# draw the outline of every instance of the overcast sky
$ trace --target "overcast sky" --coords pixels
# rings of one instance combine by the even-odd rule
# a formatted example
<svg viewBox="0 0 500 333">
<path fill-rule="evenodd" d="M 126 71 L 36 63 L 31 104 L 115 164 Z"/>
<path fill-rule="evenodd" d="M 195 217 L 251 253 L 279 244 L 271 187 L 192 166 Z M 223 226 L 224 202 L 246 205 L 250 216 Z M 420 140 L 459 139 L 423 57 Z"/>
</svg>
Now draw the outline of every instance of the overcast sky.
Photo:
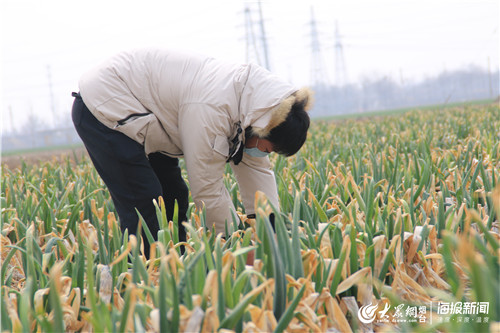
<svg viewBox="0 0 500 333">
<path fill-rule="evenodd" d="M 157 0 L 128 1 L 102 0 L 73 1 L 69 0 L 2 0 L 1 15 L 2 32 L 1 41 L 1 97 L 2 123 L 4 131 L 20 130 L 31 114 L 40 116 L 48 127 L 68 119 L 72 102 L 71 92 L 78 90 L 77 82 L 82 73 L 109 56 L 121 50 L 144 46 L 162 46 L 192 50 L 236 62 L 245 62 L 247 58 L 245 32 L 245 6 L 250 6 L 256 37 L 260 37 L 258 22 L 258 6 L 256 1 L 227 0 L 181 0 L 177 1 Z M 330 82 L 335 83 L 335 25 L 337 21 L 343 48 L 344 66 L 349 82 L 356 83 L 367 77 L 389 76 L 398 82 L 407 82 L 437 75 L 444 70 L 452 70 L 466 67 L 473 64 L 496 72 L 499 65 L 499 0 L 382 0 L 316 0 L 304 1 L 266 0 L 261 3 L 272 71 L 299 86 L 310 84 L 312 55 L 311 46 L 311 12 L 314 13 L 321 50 L 320 54 L 322 71 Z"/>
</svg>

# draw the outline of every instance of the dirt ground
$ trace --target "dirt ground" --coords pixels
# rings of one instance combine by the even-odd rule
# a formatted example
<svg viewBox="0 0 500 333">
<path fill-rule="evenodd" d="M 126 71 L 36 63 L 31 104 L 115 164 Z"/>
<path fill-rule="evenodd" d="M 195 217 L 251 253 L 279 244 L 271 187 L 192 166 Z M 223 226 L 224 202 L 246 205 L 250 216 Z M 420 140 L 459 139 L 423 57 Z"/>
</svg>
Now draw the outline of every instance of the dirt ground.
<svg viewBox="0 0 500 333">
<path fill-rule="evenodd" d="M 50 161 L 59 162 L 59 163 L 65 161 L 67 157 L 71 158 L 73 160 L 75 156 L 79 159 L 88 154 L 83 146 L 78 148 L 74 148 L 60 149 L 41 151 L 33 152 L 28 152 L 20 154 L 4 156 L 1 157 L 1 164 L 6 166 L 10 169 L 14 169 L 20 167 L 23 161 L 28 164 L 32 164 L 42 162 Z"/>
</svg>

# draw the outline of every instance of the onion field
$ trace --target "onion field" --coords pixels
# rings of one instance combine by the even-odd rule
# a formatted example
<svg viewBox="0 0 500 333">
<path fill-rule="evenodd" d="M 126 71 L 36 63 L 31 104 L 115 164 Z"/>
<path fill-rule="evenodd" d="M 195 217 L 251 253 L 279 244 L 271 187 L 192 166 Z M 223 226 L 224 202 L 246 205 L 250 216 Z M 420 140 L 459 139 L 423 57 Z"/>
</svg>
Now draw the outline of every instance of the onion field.
<svg viewBox="0 0 500 333">
<path fill-rule="evenodd" d="M 307 142 L 297 155 L 287 158 L 271 154 L 280 200 L 280 207 L 273 207 L 261 192 L 255 195 L 256 219 L 246 219 L 235 179 L 227 165 L 224 180 L 245 227 L 241 230 L 233 220 L 218 234 L 206 229 L 205 213 L 190 206 L 187 243 L 178 244 L 176 221 L 167 221 L 162 198 L 156 201 L 158 216 L 162 227 L 152 248 L 153 258 L 146 260 L 142 254 L 142 241 L 134 236 L 122 235 L 109 193 L 87 157 L 77 156 L 62 163 L 50 162 L 23 165 L 15 170 L 2 165 L 1 188 L 1 330 L 11 332 L 304 332 L 385 332 L 404 331 L 427 332 L 498 332 L 500 328 L 500 108 L 497 104 L 429 110 L 416 110 L 398 115 L 350 120 L 313 121 Z M 249 254 L 256 257 L 252 264 L 246 264 Z"/>
</svg>

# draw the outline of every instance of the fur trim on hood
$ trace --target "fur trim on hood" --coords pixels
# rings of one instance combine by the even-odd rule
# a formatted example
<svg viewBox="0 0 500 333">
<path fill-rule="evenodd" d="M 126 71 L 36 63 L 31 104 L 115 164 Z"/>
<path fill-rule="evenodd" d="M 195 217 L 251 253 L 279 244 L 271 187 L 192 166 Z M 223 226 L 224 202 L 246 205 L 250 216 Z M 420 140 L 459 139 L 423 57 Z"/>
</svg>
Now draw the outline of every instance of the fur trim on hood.
<svg viewBox="0 0 500 333">
<path fill-rule="evenodd" d="M 304 110 L 308 111 L 312 108 L 313 102 L 313 92 L 309 88 L 305 87 L 300 89 L 286 98 L 278 105 L 271 110 L 271 117 L 269 122 L 264 128 L 256 127 L 252 127 L 252 133 L 260 138 L 264 138 L 269 135 L 272 129 L 278 126 L 285 121 L 287 117 L 292 109 L 293 105 L 299 103 L 304 105 Z"/>
</svg>

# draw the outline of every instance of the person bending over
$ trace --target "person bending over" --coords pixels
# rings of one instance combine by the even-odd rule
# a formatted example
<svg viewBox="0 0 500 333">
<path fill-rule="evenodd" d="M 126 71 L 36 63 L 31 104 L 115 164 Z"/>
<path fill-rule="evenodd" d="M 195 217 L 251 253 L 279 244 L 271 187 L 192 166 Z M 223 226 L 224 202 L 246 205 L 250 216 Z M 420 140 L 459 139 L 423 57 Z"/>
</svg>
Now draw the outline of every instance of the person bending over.
<svg viewBox="0 0 500 333">
<path fill-rule="evenodd" d="M 156 240 L 159 227 L 153 200 L 163 195 L 169 220 L 173 219 L 174 201 L 178 201 L 179 223 L 187 220 L 189 190 L 182 177 L 178 159 L 184 157 L 192 197 L 197 207 L 205 205 L 207 227 L 215 226 L 216 232 L 224 232 L 226 221 L 230 225 L 235 210 L 223 180 L 225 164 L 229 162 L 237 180 L 246 214 L 254 214 L 254 193 L 261 190 L 275 206 L 279 208 L 279 203 L 275 178 L 267 155 L 272 152 L 288 156 L 294 155 L 305 142 L 310 122 L 308 112 L 312 103 L 312 92 L 307 88 L 298 89 L 258 65 L 226 63 L 210 57 L 173 50 L 148 48 L 121 52 L 83 75 L 79 82 L 79 93 L 72 93 L 75 98 L 72 110 L 73 123 L 96 169 L 109 190 L 118 215 L 121 230 L 133 235 L 137 230 L 139 219 L 135 209 L 140 212 Z M 183 226 L 179 224 L 179 240 L 186 241 L 186 233 Z M 143 233 L 145 254 L 149 257 L 149 245 Z"/>
</svg>

